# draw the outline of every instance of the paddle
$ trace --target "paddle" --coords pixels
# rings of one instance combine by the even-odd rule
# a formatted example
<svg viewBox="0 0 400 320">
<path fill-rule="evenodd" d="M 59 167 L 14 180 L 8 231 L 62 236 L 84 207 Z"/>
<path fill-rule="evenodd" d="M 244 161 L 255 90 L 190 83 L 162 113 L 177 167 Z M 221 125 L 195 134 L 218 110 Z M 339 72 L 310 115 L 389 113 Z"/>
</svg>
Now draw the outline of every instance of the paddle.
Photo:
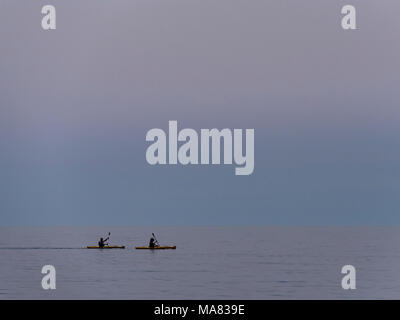
<svg viewBox="0 0 400 320">
<path fill-rule="evenodd" d="M 152 235 L 156 243 L 156 245 L 160 246 L 158 245 L 160 245 L 154 233 L 152 233 Z"/>
</svg>

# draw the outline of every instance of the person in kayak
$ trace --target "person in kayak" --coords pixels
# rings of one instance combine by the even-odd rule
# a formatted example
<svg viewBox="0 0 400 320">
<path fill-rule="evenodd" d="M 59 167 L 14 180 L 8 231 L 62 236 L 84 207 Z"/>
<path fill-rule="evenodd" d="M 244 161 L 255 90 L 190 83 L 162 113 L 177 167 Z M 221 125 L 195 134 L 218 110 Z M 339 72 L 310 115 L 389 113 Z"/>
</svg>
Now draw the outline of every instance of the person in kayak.
<svg viewBox="0 0 400 320">
<path fill-rule="evenodd" d="M 156 247 L 157 245 L 154 238 L 152 236 L 149 243 L 149 247 L 152 248 Z"/>
<path fill-rule="evenodd" d="M 100 238 L 100 242 L 99 240 L 98 245 L 101 249 L 102 248 L 106 245 L 107 245 L 106 241 L 110 238 L 108 236 L 106 239 Z"/>
</svg>

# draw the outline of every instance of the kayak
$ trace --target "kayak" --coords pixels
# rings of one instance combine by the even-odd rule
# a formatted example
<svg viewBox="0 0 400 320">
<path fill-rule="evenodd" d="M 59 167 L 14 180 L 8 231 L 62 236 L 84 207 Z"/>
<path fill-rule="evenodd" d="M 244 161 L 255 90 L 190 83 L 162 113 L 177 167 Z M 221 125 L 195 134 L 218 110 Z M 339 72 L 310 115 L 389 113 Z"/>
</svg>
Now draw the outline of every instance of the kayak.
<svg viewBox="0 0 400 320">
<path fill-rule="evenodd" d="M 145 249 L 154 250 L 159 249 L 157 250 L 164 249 L 176 249 L 176 246 L 163 246 L 151 247 L 147 246 L 143 246 L 141 247 L 136 247 L 136 249 Z"/>
<path fill-rule="evenodd" d="M 125 249 L 125 246 L 105 246 L 101 248 L 102 247 L 96 246 L 87 246 L 88 249 Z"/>
</svg>

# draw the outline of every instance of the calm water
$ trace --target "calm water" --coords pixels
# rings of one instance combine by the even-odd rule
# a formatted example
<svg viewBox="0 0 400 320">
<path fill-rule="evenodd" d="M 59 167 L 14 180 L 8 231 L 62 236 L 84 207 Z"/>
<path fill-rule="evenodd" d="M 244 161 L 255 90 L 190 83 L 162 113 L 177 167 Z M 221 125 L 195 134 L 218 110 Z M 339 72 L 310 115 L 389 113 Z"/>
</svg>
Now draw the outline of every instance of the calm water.
<svg viewBox="0 0 400 320">
<path fill-rule="evenodd" d="M 366 299 L 400 299 L 400 228 L 276 227 L 212 227 L 112 228 L 57 228 L 0 228 L 0 299 L 303 299 Z M 341 290 L 341 266 L 351 264 L 357 268 L 357 289 L 352 291 Z M 46 264 L 55 265 L 57 273 L 57 289 L 44 291 L 41 287 L 41 267 Z M 151 232 L 155 232 L 162 244 L 177 245 L 177 250 L 157 251 L 134 251 L 134 245 L 146 245 Z M 126 250 L 84 250 L 85 245 L 96 244 L 98 238 L 111 231 L 111 244 L 128 246 Z"/>
</svg>

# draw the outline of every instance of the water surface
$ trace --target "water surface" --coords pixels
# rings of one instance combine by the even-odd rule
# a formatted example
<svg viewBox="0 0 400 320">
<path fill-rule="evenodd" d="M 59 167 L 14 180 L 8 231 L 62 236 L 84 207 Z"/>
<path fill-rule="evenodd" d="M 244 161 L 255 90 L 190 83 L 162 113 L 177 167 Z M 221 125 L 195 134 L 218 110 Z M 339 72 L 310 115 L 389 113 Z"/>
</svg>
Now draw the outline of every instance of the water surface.
<svg viewBox="0 0 400 320">
<path fill-rule="evenodd" d="M 1 227 L 0 232 L 0 299 L 367 299 L 400 299 L 400 228 L 384 227 L 185 227 L 124 227 L 102 228 L 53 227 L 39 228 Z M 341 267 L 349 263 L 357 268 L 357 289 L 349 291 L 341 289 Z M 54 265 L 57 273 L 57 290 L 43 290 L 41 286 L 41 267 L 48 264 Z M 155 251 L 135 250 L 134 245 L 146 245 L 151 232 L 155 232 L 162 244 L 177 246 L 177 250 Z M 126 250 L 85 250 L 86 245 L 95 245 L 99 236 L 103 236 L 111 232 L 110 244 L 127 246 Z"/>
</svg>

